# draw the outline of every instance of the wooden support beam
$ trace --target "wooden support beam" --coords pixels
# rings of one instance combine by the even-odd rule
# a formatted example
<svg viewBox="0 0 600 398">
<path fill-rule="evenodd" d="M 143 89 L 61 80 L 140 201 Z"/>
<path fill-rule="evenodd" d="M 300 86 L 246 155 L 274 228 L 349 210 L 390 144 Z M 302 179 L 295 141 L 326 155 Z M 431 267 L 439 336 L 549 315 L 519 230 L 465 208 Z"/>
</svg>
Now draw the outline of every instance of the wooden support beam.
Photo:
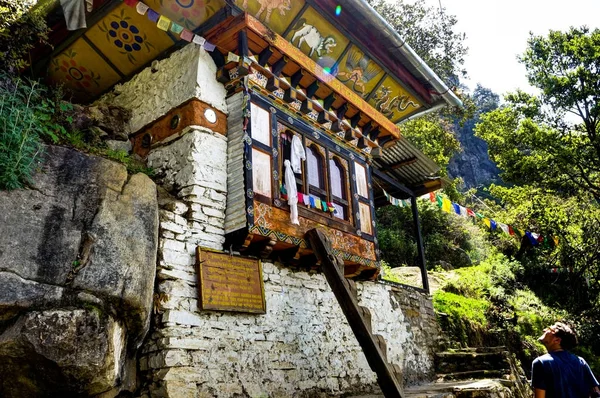
<svg viewBox="0 0 600 398">
<path fill-rule="evenodd" d="M 274 63 L 271 69 L 273 75 L 279 77 L 283 69 L 287 64 L 288 60 L 286 56 L 282 56 L 279 60 Z"/>
<path fill-rule="evenodd" d="M 357 146 L 360 149 L 362 149 L 368 146 L 364 137 L 361 137 L 358 139 Z"/>
<path fill-rule="evenodd" d="M 304 75 L 304 73 L 302 69 L 299 69 L 297 72 L 292 75 L 290 79 L 290 83 L 293 88 L 297 88 L 301 80 Z"/>
<path fill-rule="evenodd" d="M 393 187 L 401 191 L 407 195 L 411 197 L 415 196 L 413 191 L 404 185 L 388 176 L 383 171 L 373 168 L 372 171 L 373 175 L 378 178 L 389 184 Z"/>
<path fill-rule="evenodd" d="M 284 96 L 283 100 L 288 103 L 294 102 L 297 98 L 297 91 L 290 87 L 284 90 Z"/>
<path fill-rule="evenodd" d="M 381 137 L 379 138 L 377 142 L 378 142 L 379 146 L 384 147 L 385 143 L 392 140 L 393 137 L 390 135 L 386 135 L 388 136 Z"/>
<path fill-rule="evenodd" d="M 238 54 L 241 58 L 248 57 L 249 52 L 248 45 L 248 40 L 247 31 L 245 30 L 240 30 L 238 34 Z"/>
<path fill-rule="evenodd" d="M 324 110 L 318 113 L 317 122 L 321 124 L 322 124 L 326 123 L 330 121 L 330 117 L 329 112 L 328 112 Z"/>
<path fill-rule="evenodd" d="M 372 129 L 369 134 L 369 138 L 372 139 L 370 140 L 376 142 L 377 139 L 380 133 L 380 131 L 379 127 L 375 127 L 377 128 Z"/>
<path fill-rule="evenodd" d="M 337 99 L 335 94 L 333 93 L 335 92 L 331 92 L 324 100 L 323 102 L 323 106 L 325 110 L 329 111 L 331 108 L 336 99 Z"/>
<path fill-rule="evenodd" d="M 306 95 L 308 98 L 312 98 L 320 87 L 319 81 L 317 80 L 316 80 L 306 88 Z"/>
<path fill-rule="evenodd" d="M 372 121 L 369 121 L 363 125 L 362 128 L 362 135 L 364 136 L 368 136 L 373 127 L 372 125 Z"/>
<path fill-rule="evenodd" d="M 273 76 L 272 76 L 268 78 L 267 83 L 265 87 L 268 90 L 272 92 L 278 90 L 280 87 L 280 81 L 277 77 Z"/>
<path fill-rule="evenodd" d="M 354 140 L 355 136 L 354 134 L 354 130 L 350 128 L 351 129 L 346 130 L 344 137 L 344 138 L 346 141 L 350 141 Z"/>
<path fill-rule="evenodd" d="M 415 231 L 416 240 L 418 252 L 418 258 L 419 266 L 421 270 L 423 290 L 428 294 L 430 293 L 425 257 L 419 217 L 416 199 L 416 196 L 411 196 L 411 206 Z"/>
<path fill-rule="evenodd" d="M 332 132 L 337 133 L 342 131 L 343 129 L 342 124 L 342 120 L 338 118 L 338 119 L 333 122 L 331 128 L 330 128 Z"/>
<path fill-rule="evenodd" d="M 345 113 L 347 112 L 348 108 L 348 103 L 344 103 L 343 105 L 339 107 L 336 111 L 337 118 L 341 120 L 340 121 L 345 117 Z"/>
<path fill-rule="evenodd" d="M 215 51 L 209 52 L 209 54 L 215 63 L 218 69 L 219 68 L 223 67 L 225 64 L 225 58 L 221 52 L 217 49 L 213 50 Z"/>
<path fill-rule="evenodd" d="M 360 122 L 361 116 L 360 112 L 357 112 L 350 120 L 351 127 L 354 129 L 354 127 L 355 129 L 358 125 L 359 120 Z"/>
<path fill-rule="evenodd" d="M 345 282 L 343 260 L 339 257 L 334 255 L 332 250 L 331 241 L 322 230 L 312 229 L 306 233 L 312 249 L 321 262 L 321 268 L 353 332 L 365 354 L 368 364 L 377 375 L 377 381 L 383 393 L 386 398 L 402 398 L 401 387 L 395 376 L 394 368 L 385 359 L 387 353 L 382 351 L 386 342 L 375 336 L 370 331 L 371 327 L 363 315 L 364 311 L 361 310 L 356 297 L 351 291 L 347 282 Z"/>
<path fill-rule="evenodd" d="M 260 66 L 264 67 L 267 65 L 268 61 L 272 55 L 273 54 L 273 50 L 271 46 L 269 46 L 260 52 L 258 59 L 258 62 Z"/>
<path fill-rule="evenodd" d="M 314 107 L 313 101 L 308 98 L 306 98 L 306 99 L 302 101 L 300 110 L 303 114 L 307 114 L 313 111 Z"/>
</svg>

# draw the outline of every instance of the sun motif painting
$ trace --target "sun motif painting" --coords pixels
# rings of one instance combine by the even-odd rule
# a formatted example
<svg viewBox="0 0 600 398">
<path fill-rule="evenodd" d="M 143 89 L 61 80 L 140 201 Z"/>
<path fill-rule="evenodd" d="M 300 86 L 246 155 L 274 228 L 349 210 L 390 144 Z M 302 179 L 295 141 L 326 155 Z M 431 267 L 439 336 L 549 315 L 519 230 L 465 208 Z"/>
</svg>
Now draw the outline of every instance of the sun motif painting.
<svg viewBox="0 0 600 398">
<path fill-rule="evenodd" d="M 122 4 L 85 33 L 85 37 L 106 56 L 111 60 L 113 65 L 124 75 L 128 75 L 154 58 L 163 51 L 172 46 L 174 42 L 168 34 L 157 28 L 156 23 L 137 13 L 134 8 Z"/>
</svg>

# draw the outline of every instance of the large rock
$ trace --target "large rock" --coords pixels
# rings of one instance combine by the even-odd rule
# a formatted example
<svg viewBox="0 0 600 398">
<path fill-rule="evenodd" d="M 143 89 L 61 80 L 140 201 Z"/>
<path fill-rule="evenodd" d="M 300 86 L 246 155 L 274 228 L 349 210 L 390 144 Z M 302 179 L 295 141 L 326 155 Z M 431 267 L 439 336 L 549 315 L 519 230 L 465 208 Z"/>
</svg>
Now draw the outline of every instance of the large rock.
<svg viewBox="0 0 600 398">
<path fill-rule="evenodd" d="M 0 191 L 0 287 L 0 397 L 79 396 L 93 395 L 108 391 L 118 391 L 129 376 L 127 358 L 133 358 L 148 329 L 153 293 L 158 235 L 158 214 L 155 184 L 146 176 L 140 174 L 129 177 L 124 166 L 98 157 L 89 156 L 62 147 L 47 147 L 47 154 L 39 172 L 35 175 L 32 190 Z"/>
</svg>

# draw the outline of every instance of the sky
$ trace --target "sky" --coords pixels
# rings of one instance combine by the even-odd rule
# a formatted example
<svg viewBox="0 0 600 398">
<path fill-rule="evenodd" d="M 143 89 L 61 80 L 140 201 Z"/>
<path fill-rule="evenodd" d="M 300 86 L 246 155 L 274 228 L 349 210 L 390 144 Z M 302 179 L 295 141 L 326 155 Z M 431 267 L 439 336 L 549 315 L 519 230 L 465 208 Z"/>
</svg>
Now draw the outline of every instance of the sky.
<svg viewBox="0 0 600 398">
<path fill-rule="evenodd" d="M 470 79 L 465 83 L 472 89 L 479 83 L 500 95 L 519 88 L 532 93 L 536 91 L 527 83 L 525 67 L 517 61 L 517 56 L 525 51 L 530 31 L 537 35 L 547 35 L 550 29 L 565 31 L 571 26 L 579 26 L 586 25 L 591 28 L 600 28 L 600 0 L 433 0 L 425 0 L 430 5 L 439 8 L 440 4 L 445 8 L 447 13 L 456 15 L 458 21 L 456 31 L 467 33 L 466 44 L 469 50 L 464 64 Z"/>
</svg>

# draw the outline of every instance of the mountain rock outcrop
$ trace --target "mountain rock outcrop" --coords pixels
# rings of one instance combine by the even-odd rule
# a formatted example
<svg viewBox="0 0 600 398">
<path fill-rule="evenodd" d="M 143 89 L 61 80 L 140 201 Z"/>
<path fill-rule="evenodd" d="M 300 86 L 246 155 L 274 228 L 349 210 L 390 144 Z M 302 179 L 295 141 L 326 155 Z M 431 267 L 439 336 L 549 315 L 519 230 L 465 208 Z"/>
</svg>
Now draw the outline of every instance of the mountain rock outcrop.
<svg viewBox="0 0 600 398">
<path fill-rule="evenodd" d="M 50 146 L 30 188 L 0 193 L 0 298 L 0 397 L 26 397 L 115 396 L 122 390 L 135 386 L 135 354 L 149 328 L 155 272 L 158 235 L 158 210 L 155 184 L 144 174 L 129 176 L 124 166 L 98 157 L 90 156 L 66 148 Z"/>
</svg>

